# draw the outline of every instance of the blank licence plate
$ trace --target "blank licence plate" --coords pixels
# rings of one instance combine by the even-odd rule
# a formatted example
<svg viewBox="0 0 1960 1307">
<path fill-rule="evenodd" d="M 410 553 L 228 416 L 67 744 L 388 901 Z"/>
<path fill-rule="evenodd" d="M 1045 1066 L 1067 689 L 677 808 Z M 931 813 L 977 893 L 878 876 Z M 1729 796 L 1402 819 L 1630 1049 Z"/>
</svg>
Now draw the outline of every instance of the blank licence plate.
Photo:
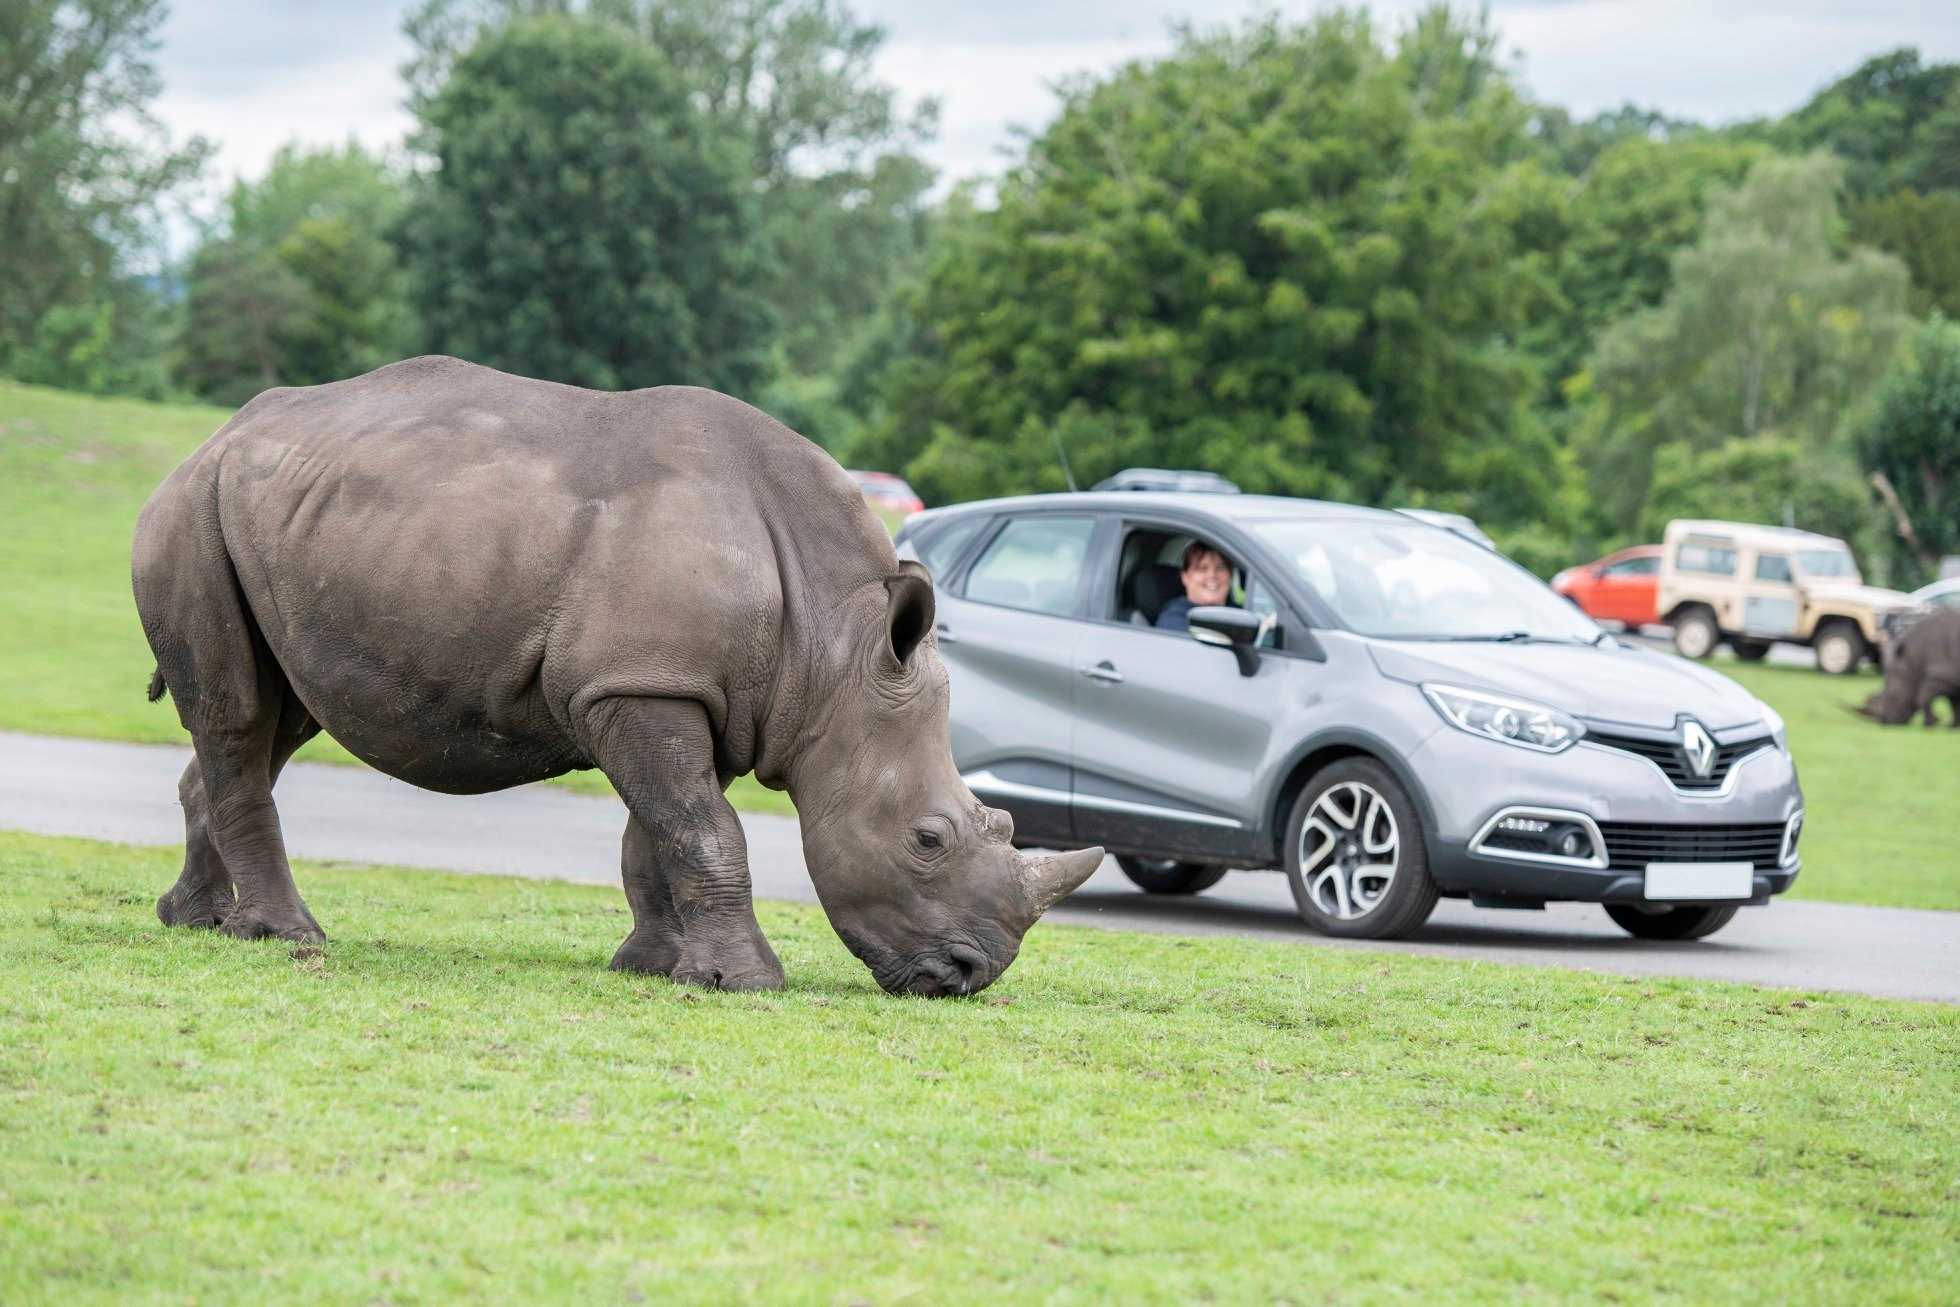
<svg viewBox="0 0 1960 1307">
<path fill-rule="evenodd" d="M 1645 866 L 1645 897 L 1650 900 L 1743 899 L 1751 897 L 1753 889 L 1753 864 L 1748 862 L 1712 863 L 1669 863 L 1653 862 Z"/>
</svg>

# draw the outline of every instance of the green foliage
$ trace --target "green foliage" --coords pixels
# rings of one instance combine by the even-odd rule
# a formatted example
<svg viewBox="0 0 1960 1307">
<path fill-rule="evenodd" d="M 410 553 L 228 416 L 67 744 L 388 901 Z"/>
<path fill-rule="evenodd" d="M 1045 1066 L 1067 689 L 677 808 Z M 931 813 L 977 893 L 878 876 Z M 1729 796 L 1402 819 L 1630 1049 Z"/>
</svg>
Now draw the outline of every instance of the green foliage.
<svg viewBox="0 0 1960 1307">
<path fill-rule="evenodd" d="M 773 317 L 757 285 L 770 275 L 766 250 L 757 242 L 745 141 L 696 106 L 689 86 L 655 49 L 597 21 L 561 17 L 524 20 L 491 30 L 457 61 L 441 89 L 423 106 L 422 121 L 437 162 L 418 190 L 402 229 L 405 255 L 429 347 L 528 375 L 607 389 L 679 382 L 753 394 L 763 376 Z"/>
<path fill-rule="evenodd" d="M 417 53 L 408 70 L 413 102 L 430 102 L 461 51 L 487 31 L 542 12 L 575 12 L 659 51 L 714 123 L 747 141 L 757 203 L 752 239 L 767 251 L 755 271 L 778 324 L 776 372 L 791 374 L 767 396 L 779 402 L 786 390 L 808 395 L 851 349 L 899 278 L 917 259 L 925 233 L 924 197 L 933 175 L 915 152 L 935 126 L 937 110 L 932 101 L 902 113 L 892 88 L 876 80 L 871 65 L 885 39 L 882 27 L 861 21 L 839 0 L 423 0 L 405 23 Z"/>
<path fill-rule="evenodd" d="M 161 87 L 149 60 L 164 11 L 162 0 L 10 0 L 0 7 L 0 373 L 74 389 L 161 392 L 162 306 L 136 271 L 155 248 L 157 205 L 161 198 L 197 173 L 210 148 L 198 138 L 176 148 L 148 108 Z"/>
<path fill-rule="evenodd" d="M 187 278 L 186 321 L 179 343 L 178 375 L 196 392 L 219 403 L 237 404 L 270 385 L 312 385 L 364 372 L 411 351 L 416 333 L 403 277 L 387 235 L 402 213 L 406 195 L 401 179 L 387 162 L 350 141 L 343 149 L 281 148 L 262 180 L 236 183 L 228 198 L 225 221 L 193 253 Z"/>
<path fill-rule="evenodd" d="M 1568 234 L 1560 247 L 1560 282 L 1566 303 L 1565 311 L 1545 318 L 1537 347 L 1547 360 L 1548 378 L 1561 381 L 1577 370 L 1603 329 L 1633 311 L 1658 305 L 1670 286 L 1672 258 L 1699 237 L 1711 193 L 1740 183 L 1752 165 L 1772 153 L 1767 146 L 1704 134 L 1677 134 L 1669 140 L 1654 139 L 1644 134 L 1628 134 L 1600 151 L 1584 174 L 1571 204 Z"/>
<path fill-rule="evenodd" d="M 1659 541 L 1669 520 L 1682 517 L 1790 525 L 1846 539 L 1868 564 L 1881 537 L 1869 494 L 1848 451 L 1835 448 L 1820 452 L 1813 444 L 1784 436 L 1765 435 L 1750 439 L 1736 438 L 1704 450 L 1684 441 L 1670 442 L 1654 452 L 1652 483 L 1637 529 L 1643 538 Z"/>
<path fill-rule="evenodd" d="M 1904 574 L 1929 578 L 1941 555 L 1960 554 L 1960 325 L 1937 316 L 1919 329 L 1879 386 L 1874 401 L 1862 415 L 1855 432 L 1856 454 L 1867 472 L 1882 474 L 1891 482 L 1919 540 L 1916 550 L 1895 536 L 1892 547 Z"/>
<path fill-rule="evenodd" d="M 1828 452 L 1842 416 L 1881 374 L 1903 327 L 1907 275 L 1897 260 L 1874 251 L 1844 247 L 1836 196 L 1842 166 L 1825 155 L 1795 159 L 1775 156 L 1757 164 L 1740 187 L 1716 195 L 1700 240 L 1673 260 L 1671 288 L 1661 305 L 1626 316 L 1607 330 L 1569 393 L 1585 405 L 1574 439 L 1590 475 L 1596 512 L 1609 536 L 1633 530 L 1646 510 L 1658 449 L 1677 443 L 1693 454 L 1775 433 L 1794 441 L 1813 458 Z"/>
<path fill-rule="evenodd" d="M 1911 302 L 1914 313 L 1940 312 L 1949 317 L 1960 317 L 1960 191 L 1944 191 L 1926 195 L 1908 189 L 1851 205 L 1848 214 L 1852 239 L 1896 255 L 1906 265 L 1912 280 Z"/>
<path fill-rule="evenodd" d="M 1492 33 L 1435 10 L 1387 51 L 1364 16 L 1340 12 L 1296 28 L 1271 19 L 1220 35 L 1181 34 L 1174 56 L 1067 88 L 1062 113 L 1001 186 L 996 208 L 961 207 L 945 219 L 927 270 L 905 305 L 909 324 L 883 341 L 882 414 L 852 454 L 867 465 L 901 469 L 930 500 L 1062 486 L 1057 440 L 1083 483 L 1132 463 L 1211 468 L 1251 489 L 1377 500 L 1455 489 L 1479 515 L 1499 520 L 1541 513 L 1556 496 L 1552 440 L 1528 408 L 1539 376 L 1515 337 L 1557 299 L 1544 247 L 1559 230 L 1559 182 L 1543 170 L 1524 105 L 1495 62 Z"/>
<path fill-rule="evenodd" d="M 1908 187 L 1924 190 L 1960 186 L 1960 63 L 1924 65 L 1916 48 L 1904 48 L 1874 57 L 1815 96 L 1811 101 L 1769 132 L 1781 147 L 1800 151 L 1827 148 L 1846 161 L 1846 184 L 1854 196 L 1869 197 Z"/>
</svg>

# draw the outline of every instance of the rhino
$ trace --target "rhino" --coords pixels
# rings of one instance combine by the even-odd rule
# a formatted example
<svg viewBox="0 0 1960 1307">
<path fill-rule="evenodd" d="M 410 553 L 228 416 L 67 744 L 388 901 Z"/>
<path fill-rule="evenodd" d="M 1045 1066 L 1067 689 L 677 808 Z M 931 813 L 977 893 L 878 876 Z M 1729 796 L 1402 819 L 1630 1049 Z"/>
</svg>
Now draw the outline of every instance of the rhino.
<svg viewBox="0 0 1960 1307">
<path fill-rule="evenodd" d="M 322 729 L 372 768 L 433 791 L 478 794 L 598 767 L 628 808 L 620 868 L 633 925 L 610 965 L 728 991 L 781 988 L 784 971 L 755 919 L 743 830 L 723 790 L 745 772 L 794 799 L 810 878 L 834 930 L 889 993 L 974 994 L 1002 975 L 1034 920 L 1096 869 L 1102 849 L 1038 856 L 1016 849 L 1010 815 L 982 805 L 962 782 L 948 747 L 948 680 L 935 643 L 933 585 L 922 566 L 901 561 L 851 479 L 823 450 L 744 402 L 685 385 L 605 393 L 510 375 L 448 357 L 419 357 L 324 386 L 270 389 L 252 400 L 160 484 L 138 518 L 132 553 L 135 600 L 156 665 L 149 698 L 168 693 L 194 747 L 178 788 L 187 827 L 182 873 L 155 908 L 165 925 L 212 928 L 241 939 L 325 940 L 290 871 L 272 788 L 292 752 Z"/>
<path fill-rule="evenodd" d="M 1935 705 L 1940 698 L 1947 699 L 1955 728 L 1960 728 L 1960 609 L 1942 609 L 1915 622 L 1895 641 L 1886 658 L 1883 688 L 1854 710 L 1884 725 L 1900 725 L 1921 713 L 1925 727 L 1936 725 Z"/>
</svg>

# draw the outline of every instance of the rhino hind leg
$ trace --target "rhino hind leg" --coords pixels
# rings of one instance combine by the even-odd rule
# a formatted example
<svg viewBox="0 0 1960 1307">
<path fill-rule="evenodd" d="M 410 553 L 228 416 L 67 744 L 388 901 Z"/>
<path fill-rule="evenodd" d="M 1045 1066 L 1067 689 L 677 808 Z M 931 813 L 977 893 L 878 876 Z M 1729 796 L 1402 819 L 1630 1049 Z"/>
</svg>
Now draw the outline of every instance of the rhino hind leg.
<svg viewBox="0 0 1960 1307">
<path fill-rule="evenodd" d="M 606 700 L 595 707 L 591 733 L 598 763 L 626 801 L 632 817 L 622 843 L 622 877 L 635 926 L 612 960 L 612 968 L 664 974 L 677 982 L 727 990 L 779 990 L 785 982 L 781 965 L 755 919 L 743 828 L 725 797 L 715 766 L 713 737 L 705 710 L 693 701 L 633 698 Z"/>
<path fill-rule="evenodd" d="M 179 795 L 186 823 L 186 846 L 184 863 L 176 884 L 156 901 L 156 915 L 165 925 L 216 928 L 235 907 L 235 894 L 230 875 L 210 833 L 202 776 L 194 757 L 180 778 Z"/>
<path fill-rule="evenodd" d="M 157 916 L 165 925 L 210 928 L 220 927 L 236 908 L 236 894 L 231 875 L 210 831 L 209 806 L 200 764 L 194 756 L 179 781 L 179 795 L 186 822 L 186 853 L 179 879 L 156 903 Z M 286 760 L 320 729 L 294 697 L 288 694 L 274 739 L 267 772 L 268 786 L 276 782 Z"/>
</svg>

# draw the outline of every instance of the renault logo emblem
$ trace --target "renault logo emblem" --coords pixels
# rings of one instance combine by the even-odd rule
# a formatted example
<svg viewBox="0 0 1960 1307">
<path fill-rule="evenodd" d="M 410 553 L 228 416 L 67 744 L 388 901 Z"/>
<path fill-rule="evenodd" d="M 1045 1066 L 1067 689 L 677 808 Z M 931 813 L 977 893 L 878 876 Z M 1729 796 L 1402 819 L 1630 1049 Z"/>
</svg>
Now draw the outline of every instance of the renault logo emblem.
<svg viewBox="0 0 1960 1307">
<path fill-rule="evenodd" d="M 1717 746 L 1704 728 L 1694 719 L 1685 719 L 1681 727 L 1681 747 L 1684 758 L 1693 776 L 1699 779 L 1708 779 L 1714 770 L 1717 754 Z"/>
</svg>

